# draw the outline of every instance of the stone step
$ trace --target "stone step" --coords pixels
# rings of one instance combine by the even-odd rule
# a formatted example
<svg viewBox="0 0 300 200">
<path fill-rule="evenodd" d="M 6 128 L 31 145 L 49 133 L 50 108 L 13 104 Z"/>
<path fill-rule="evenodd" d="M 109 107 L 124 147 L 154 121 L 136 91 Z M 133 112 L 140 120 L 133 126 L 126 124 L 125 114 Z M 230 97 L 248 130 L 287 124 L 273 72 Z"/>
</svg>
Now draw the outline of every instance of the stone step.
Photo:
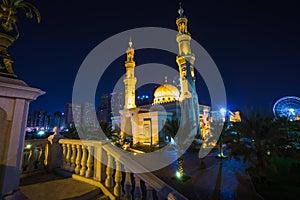
<svg viewBox="0 0 300 200">
<path fill-rule="evenodd" d="M 21 184 L 20 189 L 23 194 L 30 200 L 39 200 L 43 199 L 44 200 L 62 199 L 69 200 L 67 199 L 82 200 L 88 200 L 97 199 L 103 196 L 102 192 L 101 192 L 100 188 L 69 178 L 58 177 L 57 175 L 51 174 L 43 174 L 39 175 L 30 177 L 26 177 L 26 179 L 21 180 Z"/>
</svg>

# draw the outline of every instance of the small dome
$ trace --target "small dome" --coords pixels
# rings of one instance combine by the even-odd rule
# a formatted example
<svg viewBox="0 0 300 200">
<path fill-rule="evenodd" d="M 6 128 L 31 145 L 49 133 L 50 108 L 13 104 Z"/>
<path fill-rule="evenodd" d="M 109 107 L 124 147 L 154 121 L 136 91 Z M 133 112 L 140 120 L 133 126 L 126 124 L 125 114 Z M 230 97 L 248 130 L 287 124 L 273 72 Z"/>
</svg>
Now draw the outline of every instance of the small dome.
<svg viewBox="0 0 300 200">
<path fill-rule="evenodd" d="M 153 104 L 159 104 L 171 102 L 178 101 L 180 96 L 179 90 L 173 85 L 169 84 L 165 84 L 160 86 L 155 90 L 154 95 L 154 100 Z"/>
</svg>

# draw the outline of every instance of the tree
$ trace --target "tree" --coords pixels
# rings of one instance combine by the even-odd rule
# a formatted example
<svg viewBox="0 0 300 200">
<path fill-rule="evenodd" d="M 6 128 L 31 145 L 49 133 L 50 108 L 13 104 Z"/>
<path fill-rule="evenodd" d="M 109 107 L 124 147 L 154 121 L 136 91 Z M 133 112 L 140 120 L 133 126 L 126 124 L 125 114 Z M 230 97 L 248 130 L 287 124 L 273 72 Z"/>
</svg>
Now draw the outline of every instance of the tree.
<svg viewBox="0 0 300 200">
<path fill-rule="evenodd" d="M 177 132 L 178 132 L 180 125 L 180 123 L 178 119 L 177 118 L 175 119 L 171 119 L 173 120 L 168 119 L 165 123 L 164 127 L 164 131 L 165 135 L 174 139 L 175 137 Z"/>
<path fill-rule="evenodd" d="M 211 131 L 215 134 L 220 134 L 219 141 L 218 139 L 217 145 L 219 148 L 220 153 L 218 154 L 217 158 L 222 158 L 220 159 L 226 158 L 228 157 L 224 155 L 223 148 L 223 140 L 224 134 L 225 134 L 227 130 L 226 129 L 227 123 L 222 121 L 214 121 L 210 123 L 211 127 Z"/>
<path fill-rule="evenodd" d="M 241 113 L 241 122 L 235 122 L 229 130 L 234 131 L 240 134 L 241 139 L 238 139 L 232 142 L 229 146 L 231 150 L 230 157 L 234 157 L 243 156 L 243 162 L 249 161 L 258 168 L 260 177 L 265 180 L 266 175 L 265 175 L 267 167 L 273 167 L 270 157 L 271 152 L 270 149 L 270 144 L 273 136 L 272 133 L 274 133 L 274 123 L 273 116 L 267 111 L 256 110 L 251 109 L 247 114 Z"/>
<path fill-rule="evenodd" d="M 79 139 L 79 136 L 77 131 L 75 127 L 76 126 L 71 126 L 73 127 L 68 127 L 68 132 L 64 132 L 63 135 L 65 137 L 71 139 Z"/>
<path fill-rule="evenodd" d="M 111 138 L 112 134 L 112 126 L 107 122 L 100 122 L 100 126 L 103 132 L 106 136 L 107 138 Z"/>
<path fill-rule="evenodd" d="M 192 139 L 196 136 L 197 132 L 197 130 L 195 126 L 193 121 L 189 120 L 188 120 L 182 124 L 180 122 L 176 117 L 175 119 L 169 120 L 166 121 L 164 131 L 165 129 L 165 134 L 173 138 L 175 141 L 177 145 L 177 156 L 178 170 L 176 176 L 182 180 L 183 181 L 187 178 L 184 174 L 183 161 L 183 149 L 187 149 L 188 147 L 187 145 L 191 144 L 191 139 Z"/>
</svg>

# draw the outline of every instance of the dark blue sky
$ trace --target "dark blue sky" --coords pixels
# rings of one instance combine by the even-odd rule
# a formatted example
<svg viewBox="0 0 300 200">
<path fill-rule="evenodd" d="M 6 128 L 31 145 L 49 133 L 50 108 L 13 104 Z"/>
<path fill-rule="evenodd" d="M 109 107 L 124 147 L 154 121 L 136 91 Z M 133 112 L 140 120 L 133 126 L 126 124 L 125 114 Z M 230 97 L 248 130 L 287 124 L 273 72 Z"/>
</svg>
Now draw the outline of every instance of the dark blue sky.
<svg viewBox="0 0 300 200">
<path fill-rule="evenodd" d="M 225 84 L 228 100 L 228 104 L 231 109 L 243 109 L 253 107 L 271 108 L 275 101 L 284 96 L 289 95 L 300 96 L 299 84 L 300 64 L 300 16 L 297 1 L 288 0 L 284 1 L 270 0 L 229 0 L 225 1 L 215 0 L 204 1 L 194 0 L 187 0 L 182 2 L 186 13 L 189 20 L 189 28 L 193 38 L 199 42 L 208 52 L 214 60 L 220 71 Z M 87 54 L 102 41 L 115 34 L 133 28 L 153 26 L 176 29 L 175 21 L 177 16 L 178 0 L 161 1 L 156 0 L 146 1 L 105 1 L 93 0 L 81 1 L 41 0 L 39 1 L 30 1 L 39 8 L 42 16 L 42 21 L 39 25 L 33 20 L 27 20 L 20 15 L 19 30 L 22 36 L 9 51 L 15 59 L 14 69 L 19 78 L 27 82 L 30 86 L 37 87 L 48 93 L 31 104 L 31 110 L 38 109 L 48 110 L 50 114 L 57 110 L 63 111 L 64 104 L 71 100 L 72 88 L 77 71 Z M 158 57 L 152 50 L 148 52 L 137 52 L 137 64 L 160 61 L 164 64 L 174 65 L 175 61 L 175 55 L 162 56 L 165 54 L 160 52 Z M 121 58 L 111 65 L 111 71 L 107 72 L 112 79 L 107 79 L 107 88 L 99 88 L 98 95 L 104 92 L 109 92 L 113 86 L 114 77 L 116 81 L 125 71 L 123 64 L 125 58 Z M 209 103 L 207 89 L 199 76 L 198 85 L 199 101 L 205 104 Z M 128 47 L 124 46 L 124 51 Z"/>
</svg>

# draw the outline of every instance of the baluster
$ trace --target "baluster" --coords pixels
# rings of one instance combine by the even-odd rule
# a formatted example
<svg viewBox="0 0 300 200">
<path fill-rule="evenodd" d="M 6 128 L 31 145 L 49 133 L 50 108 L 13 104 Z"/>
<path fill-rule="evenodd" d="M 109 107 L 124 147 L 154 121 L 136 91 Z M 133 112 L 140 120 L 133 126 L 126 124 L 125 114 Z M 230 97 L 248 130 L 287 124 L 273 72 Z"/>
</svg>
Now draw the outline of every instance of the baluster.
<svg viewBox="0 0 300 200">
<path fill-rule="evenodd" d="M 80 174 L 81 176 L 85 176 L 86 170 L 87 153 L 86 147 L 83 145 L 82 146 L 82 152 L 81 167 Z"/>
<path fill-rule="evenodd" d="M 153 195 L 151 186 L 147 183 L 145 183 L 147 194 L 146 195 L 146 199 L 149 200 L 153 200 Z"/>
<path fill-rule="evenodd" d="M 101 161 L 102 157 L 102 147 L 97 145 L 98 146 L 94 146 L 94 180 L 101 181 L 99 182 L 103 181 L 103 176 L 104 178 L 103 174 L 102 159 Z"/>
<path fill-rule="evenodd" d="M 35 147 L 33 152 L 34 156 L 34 160 L 33 163 L 34 169 L 38 169 L 39 167 L 41 154 L 41 150 L 40 147 L 36 146 L 38 147 Z"/>
<path fill-rule="evenodd" d="M 70 171 L 74 172 L 76 165 L 75 163 L 76 159 L 76 145 L 74 144 L 71 145 L 72 153 L 71 160 Z"/>
<path fill-rule="evenodd" d="M 45 144 L 44 159 L 44 166 L 47 166 L 48 165 L 49 153 L 49 144 Z"/>
<path fill-rule="evenodd" d="M 34 147 L 33 147 L 29 150 L 28 165 L 28 169 L 27 167 L 28 171 L 32 171 L 34 168 L 34 163 L 33 165 L 34 161 Z"/>
<path fill-rule="evenodd" d="M 80 166 L 81 162 L 81 145 L 76 145 L 77 149 L 77 153 L 76 162 L 75 174 L 79 174 L 80 173 L 81 165 Z"/>
<path fill-rule="evenodd" d="M 124 189 L 125 191 L 125 199 L 130 200 L 132 199 L 131 191 L 132 189 L 131 176 L 131 172 L 129 170 L 125 169 L 126 172 L 125 177 Z"/>
<path fill-rule="evenodd" d="M 39 160 L 40 154 L 39 156 L 40 151 L 37 149 L 40 147 L 34 146 L 33 151 L 33 163 L 34 169 L 38 169 Z"/>
<path fill-rule="evenodd" d="M 38 163 L 37 165 L 38 169 L 43 168 L 44 168 L 45 153 L 45 147 L 44 149 L 41 145 L 39 148 Z"/>
<path fill-rule="evenodd" d="M 92 172 L 93 158 L 92 146 L 88 146 L 88 155 L 87 164 L 87 168 L 85 176 L 87 177 L 91 177 L 92 176 Z"/>
<path fill-rule="evenodd" d="M 114 192 L 115 196 L 119 197 L 122 196 L 122 189 L 121 185 L 122 177 L 121 168 L 121 164 L 118 159 L 115 159 L 116 166 L 115 179 L 115 183 Z"/>
<path fill-rule="evenodd" d="M 62 144 L 63 154 L 61 166 L 62 169 L 66 169 L 66 155 L 67 153 L 66 148 L 66 144 Z"/>
<path fill-rule="evenodd" d="M 71 145 L 69 144 L 67 144 L 67 148 L 66 163 L 66 168 L 67 170 L 71 170 L 71 159 L 70 161 L 71 157 Z"/>
<path fill-rule="evenodd" d="M 107 161 L 106 175 L 105 186 L 108 188 L 112 188 L 113 186 L 112 171 L 112 157 L 107 151 L 108 163 Z"/>
<path fill-rule="evenodd" d="M 29 166 L 30 160 L 30 150 L 28 151 L 29 150 L 24 150 L 23 155 L 22 169 L 23 171 L 27 171 Z"/>
<path fill-rule="evenodd" d="M 173 193 L 169 193 L 167 199 L 170 200 L 176 200 L 176 198 Z"/>
<path fill-rule="evenodd" d="M 142 194 L 140 182 L 140 179 L 136 174 L 134 175 L 135 179 L 135 183 L 134 198 L 136 200 L 141 200 L 142 198 Z"/>
</svg>

